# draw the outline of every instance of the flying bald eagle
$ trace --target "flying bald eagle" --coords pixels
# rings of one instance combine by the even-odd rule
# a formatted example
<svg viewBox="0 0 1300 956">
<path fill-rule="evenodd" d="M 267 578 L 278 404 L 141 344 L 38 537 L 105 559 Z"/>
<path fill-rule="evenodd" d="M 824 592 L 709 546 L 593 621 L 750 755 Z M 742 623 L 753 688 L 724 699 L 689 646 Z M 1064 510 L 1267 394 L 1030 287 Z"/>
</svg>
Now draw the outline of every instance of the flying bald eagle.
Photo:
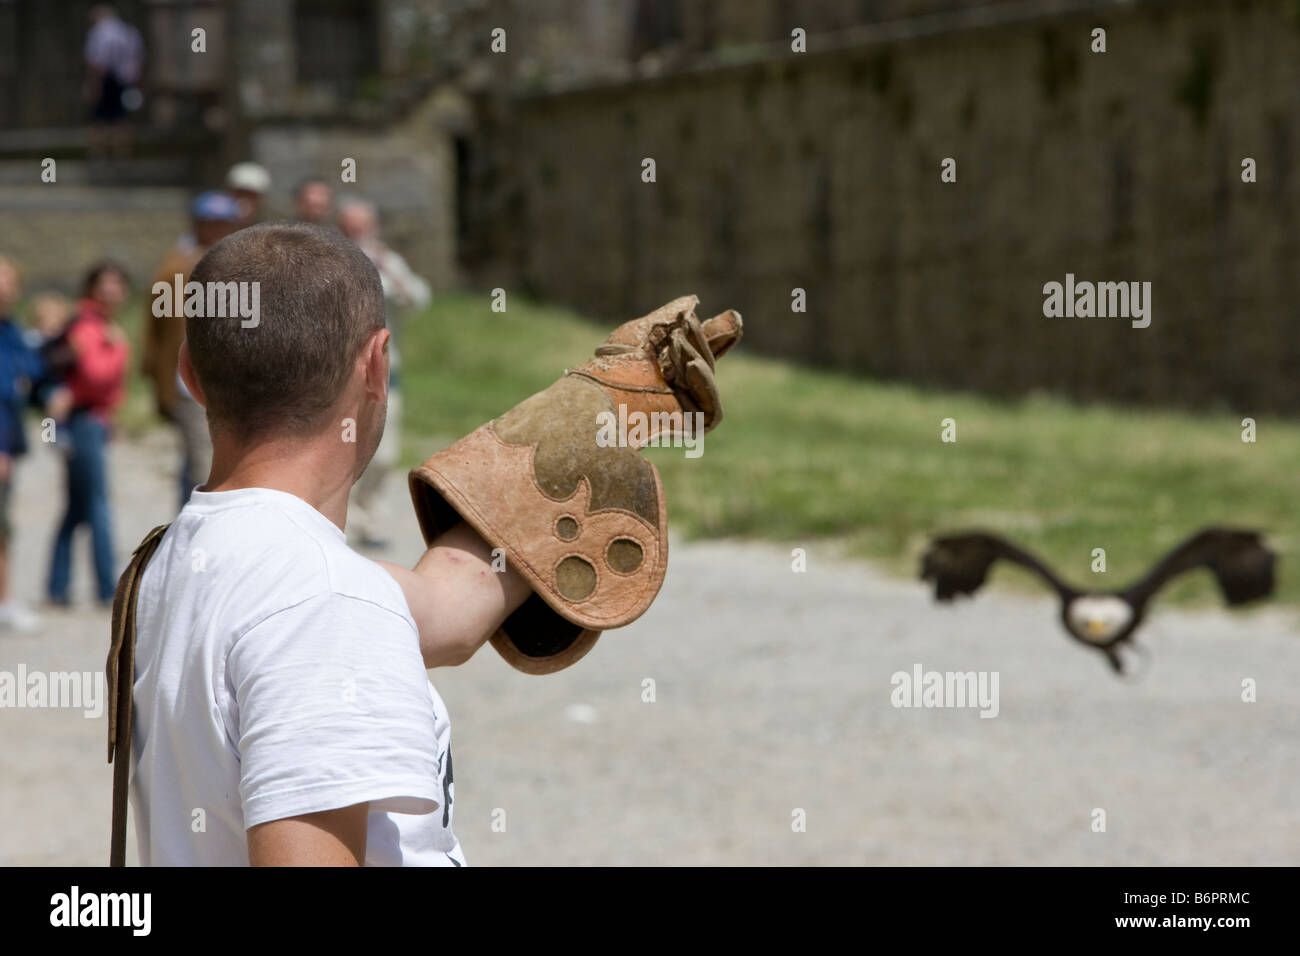
<svg viewBox="0 0 1300 956">
<path fill-rule="evenodd" d="M 1085 592 L 1069 585 L 1033 555 L 997 535 L 975 532 L 936 537 L 922 560 L 921 579 L 934 582 L 936 600 L 947 602 L 959 595 L 972 594 L 984 584 L 991 565 L 1001 558 L 1036 572 L 1062 600 L 1061 619 L 1071 637 L 1103 653 L 1117 674 L 1125 671 L 1117 649 L 1131 638 L 1143 619 L 1149 601 L 1164 584 L 1181 573 L 1207 566 L 1213 573 L 1228 605 L 1240 605 L 1268 596 L 1273 591 L 1276 554 L 1263 545 L 1258 531 L 1212 528 L 1198 532 L 1165 555 L 1148 574 L 1125 589 L 1111 592 Z"/>
</svg>

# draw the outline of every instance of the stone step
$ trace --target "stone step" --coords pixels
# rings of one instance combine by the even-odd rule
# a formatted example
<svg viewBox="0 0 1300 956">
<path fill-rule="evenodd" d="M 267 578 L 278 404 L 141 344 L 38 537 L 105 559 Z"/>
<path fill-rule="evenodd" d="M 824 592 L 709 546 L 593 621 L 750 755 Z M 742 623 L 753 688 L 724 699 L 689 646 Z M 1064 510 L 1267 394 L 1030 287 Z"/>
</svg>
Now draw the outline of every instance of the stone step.
<svg viewBox="0 0 1300 956">
<path fill-rule="evenodd" d="M 39 185 L 181 186 L 193 181 L 194 162 L 188 157 L 160 157 L 113 159 L 55 159 L 56 184 L 43 183 L 41 178 L 44 167 L 39 157 L 0 158 L 0 186 Z"/>
<path fill-rule="evenodd" d="M 183 216 L 191 191 L 183 187 L 158 186 L 138 187 L 79 185 L 64 183 L 61 177 L 59 183 L 16 186 L 0 183 L 0 209 L 7 210 L 49 211 L 94 213 L 102 211 L 141 210 L 176 211 Z"/>
</svg>

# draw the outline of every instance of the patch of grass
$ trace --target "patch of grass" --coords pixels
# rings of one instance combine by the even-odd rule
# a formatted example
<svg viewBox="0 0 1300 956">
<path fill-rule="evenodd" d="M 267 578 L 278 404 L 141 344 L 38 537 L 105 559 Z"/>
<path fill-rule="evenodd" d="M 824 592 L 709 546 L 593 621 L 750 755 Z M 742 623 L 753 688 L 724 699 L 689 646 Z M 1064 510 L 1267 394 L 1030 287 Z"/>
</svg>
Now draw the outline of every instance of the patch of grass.
<svg viewBox="0 0 1300 956">
<path fill-rule="evenodd" d="M 1300 602 L 1300 583 L 1286 571 L 1300 547 L 1293 516 L 1300 487 L 1300 423 L 1268 419 L 1260 422 L 1258 443 L 1242 443 L 1239 417 L 1078 405 L 1044 396 L 1010 402 L 816 371 L 746 354 L 743 346 L 718 364 L 726 420 L 704 440 L 704 456 L 687 461 L 680 449 L 649 449 L 664 478 L 673 528 L 690 536 L 754 536 L 812 549 L 828 542 L 911 575 L 928 534 L 974 526 L 1005 533 L 1036 551 L 1082 587 L 1115 588 L 1144 571 L 1162 552 L 1205 524 L 1224 523 L 1265 529 L 1283 556 L 1279 584 L 1282 599 Z M 441 296 L 432 309 L 407 321 L 403 340 L 407 464 L 413 463 L 550 384 L 564 368 L 582 363 L 614 322 L 595 324 L 569 310 L 511 298 L 507 313 L 493 313 L 487 295 L 458 293 Z M 1213 581 L 1204 573 L 1190 576 L 1167 594 L 1174 601 L 1205 601 L 1214 595 Z M 1090 573 L 1091 551 L 1099 546 L 1107 551 L 1107 574 Z M 957 420 L 957 443 L 940 442 L 941 419 Z M 1012 568 L 994 574 L 1019 586 L 1029 579 Z"/>
<path fill-rule="evenodd" d="M 650 449 L 646 453 L 662 472 L 674 529 L 689 536 L 749 536 L 810 549 L 810 566 L 839 552 L 873 559 L 910 576 L 930 533 L 976 526 L 1005 534 L 1033 549 L 1081 587 L 1115 588 L 1145 570 L 1162 552 L 1205 524 L 1220 523 L 1263 528 L 1281 553 L 1279 598 L 1300 603 L 1300 581 L 1287 572 L 1300 547 L 1293 511 L 1300 496 L 1300 422 L 1264 419 L 1255 445 L 1240 441 L 1240 417 L 1087 406 L 1041 396 L 1011 403 L 958 392 L 939 392 L 814 370 L 749 355 L 742 346 L 718 364 L 726 420 L 704 440 L 704 456 L 686 461 L 681 449 Z M 585 321 L 578 313 L 512 296 L 507 313 L 492 313 L 486 294 L 448 293 L 426 312 L 408 319 L 403 333 L 404 461 L 409 466 L 552 383 L 563 369 L 582 364 L 615 323 Z M 157 426 L 149 386 L 138 373 L 141 303 L 137 298 L 119 316 L 134 344 L 127 402 L 117 417 L 120 429 L 131 436 Z M 1208 573 L 1180 581 L 1164 596 L 1175 601 L 1206 601 L 1215 595 Z M 1026 573 L 1003 567 L 994 576 L 1017 587 L 1037 587 Z M 1091 550 L 1105 547 L 1109 571 L 1103 576 L 1090 573 Z M 940 422 L 947 417 L 957 420 L 957 443 L 940 442 Z"/>
</svg>

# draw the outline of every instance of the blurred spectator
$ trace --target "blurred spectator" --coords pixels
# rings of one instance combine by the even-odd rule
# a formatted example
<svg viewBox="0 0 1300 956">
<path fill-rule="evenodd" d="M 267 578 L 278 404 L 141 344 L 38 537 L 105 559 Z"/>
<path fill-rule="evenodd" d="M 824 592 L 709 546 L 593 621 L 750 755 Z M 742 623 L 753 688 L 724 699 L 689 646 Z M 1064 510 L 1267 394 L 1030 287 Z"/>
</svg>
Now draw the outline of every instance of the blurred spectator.
<svg viewBox="0 0 1300 956">
<path fill-rule="evenodd" d="M 30 309 L 28 338 L 33 347 L 39 348 L 63 336 L 74 313 L 73 304 L 65 297 L 56 293 L 45 293 L 34 296 Z"/>
<path fill-rule="evenodd" d="M 260 194 L 255 194 L 249 189 L 236 190 L 232 188 L 225 193 L 218 191 L 208 191 L 191 203 L 191 230 L 179 237 L 170 255 L 193 256 L 194 262 L 215 242 L 236 229 L 251 225 L 260 211 Z M 220 213 L 223 217 L 220 221 L 224 227 L 228 213 L 227 199 L 233 200 L 236 218 L 230 228 L 223 228 L 218 236 L 205 244 L 197 237 L 193 215 L 201 197 L 226 197 L 221 199 L 206 198 L 209 204 L 221 204 Z M 265 182 L 269 186 L 269 176 L 262 167 L 250 163 L 237 165 L 228 173 L 227 182 L 240 181 L 246 184 L 263 181 L 257 179 L 255 173 L 242 173 L 236 176 L 236 170 L 243 166 L 258 170 L 266 177 Z M 216 228 L 217 220 L 208 220 L 208 231 L 210 236 Z M 256 202 L 247 198 L 252 195 L 258 195 Z"/>
<path fill-rule="evenodd" d="M 206 481 L 210 468 L 212 451 L 205 411 L 191 395 L 178 375 L 178 352 L 186 333 L 182 302 L 173 302 L 171 311 L 161 308 L 162 315 L 155 314 L 155 296 L 146 297 L 141 372 L 151 380 L 158 413 L 177 427 L 181 441 L 180 488 L 180 507 L 184 507 L 194 487 Z M 162 283 L 173 289 L 178 281 L 183 288 L 196 264 L 211 246 L 238 228 L 243 219 L 239 204 L 227 193 L 210 191 L 198 195 L 190 205 L 193 228 L 190 242 L 181 241 L 163 260 L 151 284 Z"/>
<path fill-rule="evenodd" d="M 91 131 L 89 149 L 91 155 L 103 156 L 111 152 L 126 156 L 131 150 L 130 128 L 124 121 L 129 108 L 138 108 L 140 97 L 137 87 L 143 65 L 144 47 L 139 31 L 122 20 L 110 4 L 96 4 L 89 12 L 90 29 L 87 35 L 84 51 L 86 69 L 85 96 L 91 107 Z"/>
<path fill-rule="evenodd" d="M 294 193 L 295 217 L 300 221 L 320 225 L 327 224 L 331 216 L 333 201 L 333 194 L 331 188 L 324 180 L 317 178 L 310 178 L 301 182 Z"/>
<path fill-rule="evenodd" d="M 429 284 L 411 270 L 402 256 L 390 248 L 380 239 L 376 211 L 372 204 L 351 199 L 340 206 L 339 228 L 363 250 L 379 272 L 386 301 L 386 324 L 390 331 L 389 354 L 390 371 L 388 403 L 385 430 L 379 446 L 368 467 L 354 487 L 349 522 L 362 546 L 377 548 L 386 546 L 382 488 L 388 473 L 397 465 L 401 443 L 400 344 L 402 322 L 407 314 L 427 307 L 432 298 Z"/>
<path fill-rule="evenodd" d="M 265 168 L 253 162 L 241 162 L 232 167 L 227 174 L 226 187 L 239 204 L 241 216 L 240 228 L 260 221 L 263 201 L 271 186 L 271 177 Z"/>
<path fill-rule="evenodd" d="M 34 296 L 29 311 L 29 328 L 21 332 L 24 344 L 40 358 L 42 376 L 32 381 L 30 396 L 31 403 L 56 420 L 66 417 L 72 406 L 71 392 L 64 383 L 76 362 L 75 352 L 68 340 L 67 331 L 75 314 L 75 305 L 61 294 L 48 292 Z"/>
<path fill-rule="evenodd" d="M 46 366 L 9 314 L 21 294 L 21 273 L 15 262 L 0 255 L 0 629 L 32 630 L 39 621 L 31 611 L 9 597 L 9 580 L 12 528 L 9 518 L 16 461 L 28 451 L 23 414 L 30 398 L 47 383 Z M 64 398 L 66 409 L 66 390 L 58 389 Z M 55 390 L 53 386 L 43 394 L 49 395 Z"/>
<path fill-rule="evenodd" d="M 110 607 L 116 583 L 106 456 L 112 414 L 125 397 L 125 379 L 129 350 L 127 338 L 115 319 L 127 297 L 128 281 L 121 267 L 104 260 L 89 269 L 83 285 L 83 296 L 77 304 L 77 315 L 66 333 L 76 359 L 67 381 L 72 398 L 72 409 L 57 439 L 66 453 L 66 507 L 54 541 L 47 590 L 51 604 L 68 606 L 73 534 L 82 523 L 90 526 L 98 598 L 102 605 Z"/>
</svg>

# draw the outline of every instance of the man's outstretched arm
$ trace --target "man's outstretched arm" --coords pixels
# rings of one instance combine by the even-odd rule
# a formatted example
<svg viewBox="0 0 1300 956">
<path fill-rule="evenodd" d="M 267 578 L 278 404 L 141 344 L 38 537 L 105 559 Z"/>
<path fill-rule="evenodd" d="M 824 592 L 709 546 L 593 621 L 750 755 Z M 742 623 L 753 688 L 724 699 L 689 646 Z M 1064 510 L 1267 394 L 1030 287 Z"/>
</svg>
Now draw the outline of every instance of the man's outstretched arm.
<svg viewBox="0 0 1300 956">
<path fill-rule="evenodd" d="M 426 668 L 459 665 L 468 660 L 531 593 L 531 588 L 522 575 L 508 565 L 504 571 L 492 570 L 492 549 L 467 522 L 462 522 L 438 537 L 412 570 L 386 561 L 377 562 L 393 576 L 402 588 L 412 615 L 419 629 L 421 651 Z"/>
<path fill-rule="evenodd" d="M 348 807 L 271 821 L 251 827 L 246 833 L 250 866 L 362 866 L 366 857 L 368 802 Z"/>
</svg>

